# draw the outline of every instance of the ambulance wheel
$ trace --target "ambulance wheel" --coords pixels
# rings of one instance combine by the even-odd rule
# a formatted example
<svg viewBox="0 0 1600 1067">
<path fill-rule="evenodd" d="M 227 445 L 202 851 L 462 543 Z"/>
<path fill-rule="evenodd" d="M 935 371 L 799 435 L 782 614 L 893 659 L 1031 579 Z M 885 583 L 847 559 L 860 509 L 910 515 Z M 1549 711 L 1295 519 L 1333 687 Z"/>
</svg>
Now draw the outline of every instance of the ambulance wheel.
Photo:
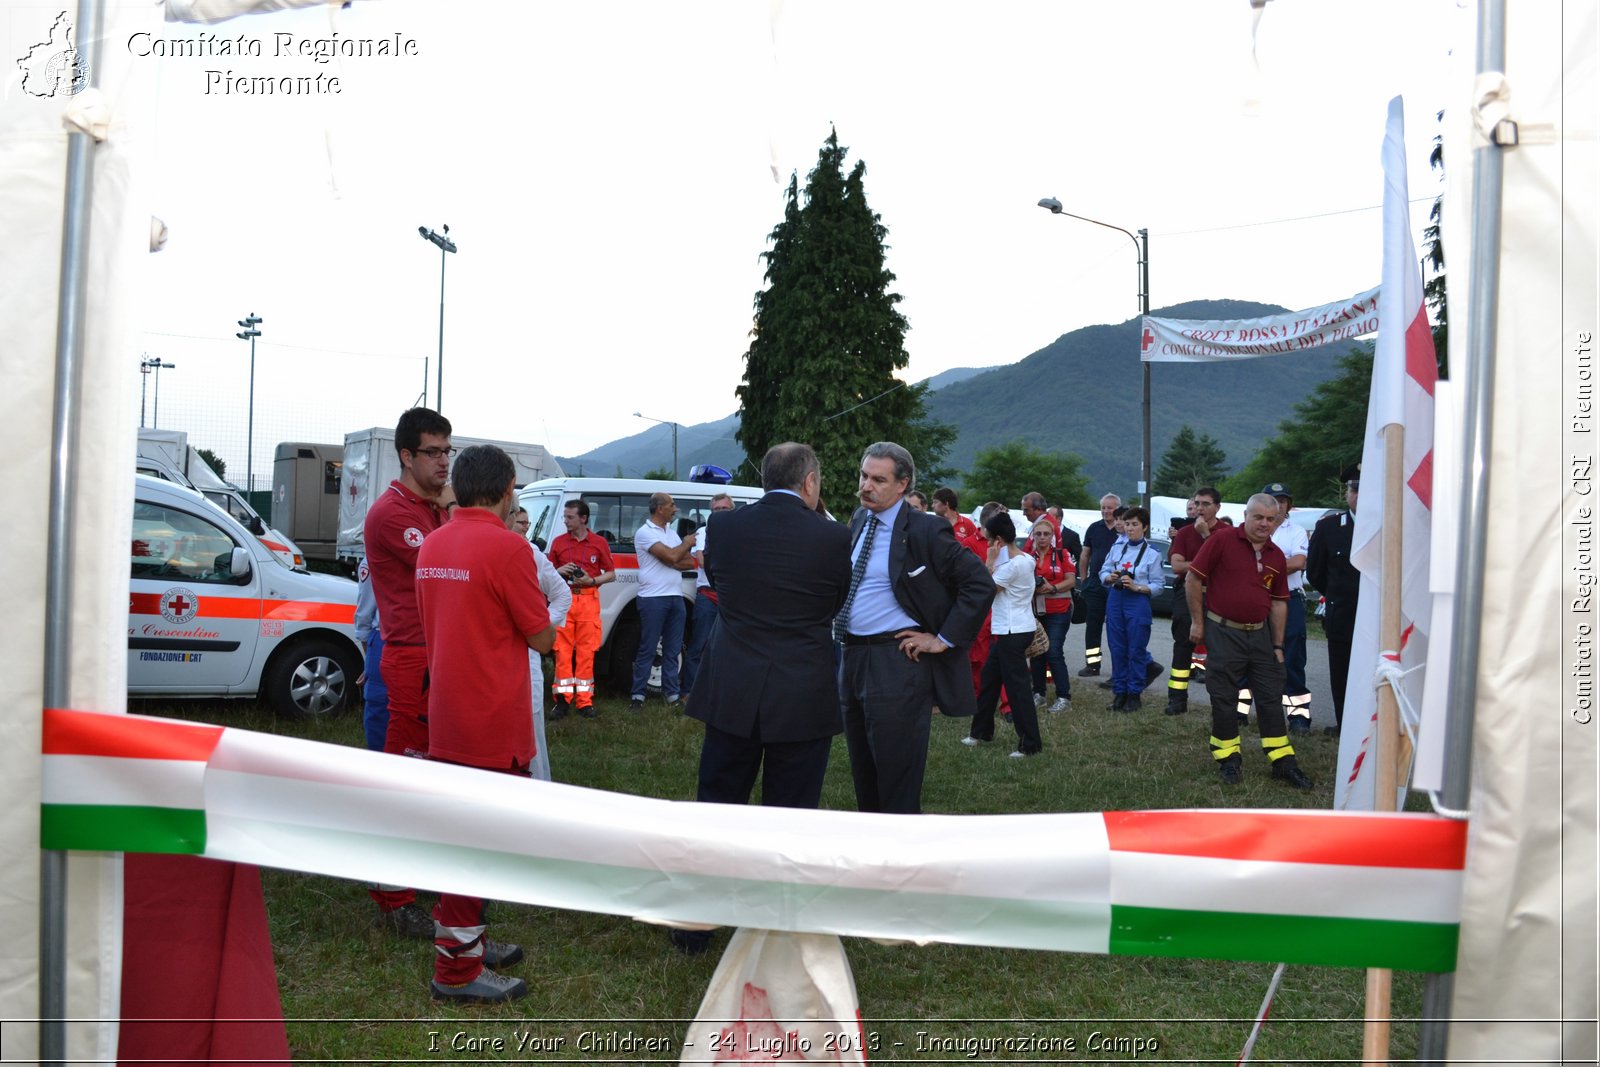
<svg viewBox="0 0 1600 1067">
<path fill-rule="evenodd" d="M 268 666 L 263 681 L 263 695 L 281 717 L 298 720 L 312 720 L 330 718 L 343 714 L 358 698 L 357 680 L 362 670 L 354 650 L 325 639 L 311 639 L 294 645 L 280 653 Z"/>
</svg>

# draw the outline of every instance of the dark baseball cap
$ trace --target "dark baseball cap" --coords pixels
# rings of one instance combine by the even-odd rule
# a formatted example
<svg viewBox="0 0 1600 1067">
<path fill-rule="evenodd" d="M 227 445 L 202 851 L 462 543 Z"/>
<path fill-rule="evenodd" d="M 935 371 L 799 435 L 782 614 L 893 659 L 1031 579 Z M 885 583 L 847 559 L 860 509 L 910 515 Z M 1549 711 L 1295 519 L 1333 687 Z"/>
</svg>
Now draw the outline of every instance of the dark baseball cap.
<svg viewBox="0 0 1600 1067">
<path fill-rule="evenodd" d="M 1274 482 L 1267 485 L 1260 491 L 1264 494 L 1276 497 L 1293 498 L 1293 494 L 1289 490 L 1283 483 Z"/>
</svg>

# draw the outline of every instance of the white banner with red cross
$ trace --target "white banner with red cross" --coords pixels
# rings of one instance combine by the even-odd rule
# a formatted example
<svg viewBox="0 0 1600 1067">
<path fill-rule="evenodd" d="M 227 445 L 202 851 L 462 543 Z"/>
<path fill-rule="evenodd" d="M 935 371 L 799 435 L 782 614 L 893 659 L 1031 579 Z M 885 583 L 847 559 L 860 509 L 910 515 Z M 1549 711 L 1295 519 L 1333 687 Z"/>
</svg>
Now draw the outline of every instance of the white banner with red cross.
<svg viewBox="0 0 1600 1067">
<path fill-rule="evenodd" d="M 1252 319 L 1232 320 L 1186 320 L 1144 316 L 1139 340 L 1142 362 L 1226 362 L 1269 356 L 1290 355 L 1341 341 L 1349 341 L 1378 332 L 1378 287 L 1350 298 L 1314 308 Z"/>
</svg>

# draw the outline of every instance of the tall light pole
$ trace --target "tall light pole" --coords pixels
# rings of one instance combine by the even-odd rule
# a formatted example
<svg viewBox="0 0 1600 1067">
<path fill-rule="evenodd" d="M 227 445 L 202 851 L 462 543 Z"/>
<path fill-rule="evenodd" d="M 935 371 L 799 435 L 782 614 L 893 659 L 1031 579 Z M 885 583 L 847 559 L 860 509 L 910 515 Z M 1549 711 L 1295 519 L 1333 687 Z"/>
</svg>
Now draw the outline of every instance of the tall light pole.
<svg viewBox="0 0 1600 1067">
<path fill-rule="evenodd" d="M 441 267 L 437 383 L 435 402 L 435 410 L 442 412 L 443 341 L 444 333 L 445 253 L 457 253 L 457 248 L 454 242 L 448 238 L 449 225 L 441 225 L 442 235 L 422 226 L 418 226 L 418 232 L 424 239 L 437 246 L 441 251 Z"/>
<path fill-rule="evenodd" d="M 678 453 L 678 435 L 679 423 L 647 417 L 636 411 L 633 415 L 643 419 L 672 427 L 673 473 L 673 480 L 677 479 L 679 474 Z"/>
<path fill-rule="evenodd" d="M 248 406 L 247 411 L 247 473 L 245 489 L 246 495 L 253 490 L 253 403 L 255 352 L 255 339 L 261 335 L 257 328 L 264 320 L 252 312 L 243 320 L 238 320 L 238 325 L 245 328 L 236 334 L 239 339 L 248 341 L 250 345 L 250 360 Z"/>
<path fill-rule="evenodd" d="M 145 407 L 145 385 L 150 374 L 154 369 L 156 378 L 155 389 L 155 410 L 152 426 L 158 426 L 159 418 L 159 369 L 175 369 L 175 365 L 164 361 L 159 357 L 149 357 L 140 361 L 141 383 L 141 428 L 145 425 L 144 419 Z"/>
<path fill-rule="evenodd" d="M 1147 228 L 1138 230 L 1137 235 L 1121 227 L 1064 211 L 1061 202 L 1053 197 L 1038 201 L 1038 206 L 1048 209 L 1052 214 L 1065 216 L 1121 232 L 1130 238 L 1134 245 L 1137 257 L 1139 308 L 1141 318 L 1149 315 L 1149 261 Z M 1141 359 L 1142 377 L 1142 455 L 1139 494 L 1148 506 L 1152 477 L 1151 432 L 1151 387 L 1150 364 Z"/>
</svg>

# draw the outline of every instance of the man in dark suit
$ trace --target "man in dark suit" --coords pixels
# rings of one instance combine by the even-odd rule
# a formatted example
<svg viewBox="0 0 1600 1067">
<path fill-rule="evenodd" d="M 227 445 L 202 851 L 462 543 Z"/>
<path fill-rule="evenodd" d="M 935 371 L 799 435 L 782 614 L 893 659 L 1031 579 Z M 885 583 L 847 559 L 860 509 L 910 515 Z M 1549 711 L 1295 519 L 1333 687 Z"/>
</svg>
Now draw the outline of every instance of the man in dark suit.
<svg viewBox="0 0 1600 1067">
<path fill-rule="evenodd" d="M 848 530 L 813 511 L 821 492 L 817 455 L 807 444 L 785 443 L 768 450 L 761 467 L 765 496 L 756 504 L 711 516 L 704 565 L 719 601 L 719 618 L 707 646 L 687 714 L 706 723 L 697 793 L 699 802 L 748 803 L 758 771 L 762 774 L 764 806 L 817 808 L 833 738 L 842 730 L 837 709 L 830 624 L 844 601 L 851 580 Z"/>
<path fill-rule="evenodd" d="M 975 699 L 966 653 L 993 602 L 994 584 L 983 563 L 957 541 L 948 520 L 913 510 L 903 498 L 914 487 L 914 462 L 906 449 L 889 441 L 869 445 L 861 464 L 859 494 L 862 506 L 851 519 L 852 551 L 851 590 L 835 624 L 835 637 L 845 645 L 839 679 L 839 698 L 859 809 L 863 811 L 919 814 L 933 705 L 952 717 L 974 715 Z"/>
</svg>

